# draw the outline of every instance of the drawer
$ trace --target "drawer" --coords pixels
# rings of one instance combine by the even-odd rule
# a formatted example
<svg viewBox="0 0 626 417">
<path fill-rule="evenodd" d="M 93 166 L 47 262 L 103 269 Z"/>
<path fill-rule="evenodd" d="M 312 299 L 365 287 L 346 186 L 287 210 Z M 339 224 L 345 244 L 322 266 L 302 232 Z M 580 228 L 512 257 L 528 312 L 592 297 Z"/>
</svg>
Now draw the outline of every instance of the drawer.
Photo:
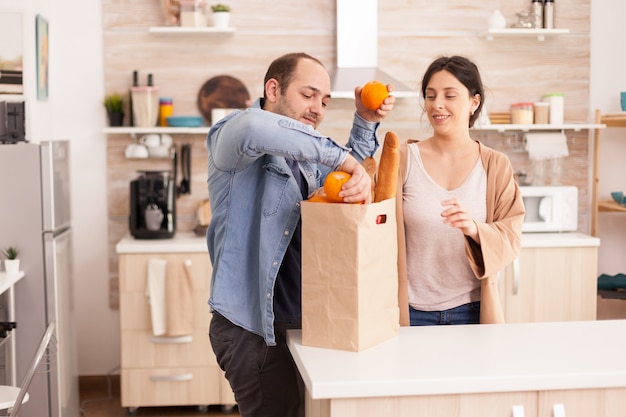
<svg viewBox="0 0 626 417">
<path fill-rule="evenodd" d="M 189 254 L 125 254 L 119 256 L 119 281 L 120 293 L 132 292 L 145 293 L 147 280 L 147 268 L 149 259 L 162 259 L 167 261 L 168 265 L 173 264 L 181 264 L 187 260 L 191 261 L 190 274 L 194 291 L 203 292 L 209 292 L 212 268 L 208 253 L 206 254 L 191 253 Z M 181 269 L 175 269 L 177 272 Z"/>
<path fill-rule="evenodd" d="M 182 368 L 122 369 L 121 375 L 121 406 L 126 407 L 159 406 L 194 405 L 204 405 L 221 404 L 221 374 L 218 369 L 210 368 Z"/>
<path fill-rule="evenodd" d="M 152 331 L 151 317 L 149 299 L 144 292 L 122 293 L 119 294 L 120 314 L 120 328 L 122 331 L 129 330 Z M 193 311 L 193 329 L 207 329 L 212 315 L 208 303 L 209 291 L 195 291 L 192 293 Z"/>
<path fill-rule="evenodd" d="M 121 331 L 121 368 L 171 367 L 200 366 L 218 366 L 209 339 L 208 328 L 193 331 L 191 338 L 180 337 L 176 338 L 162 337 L 155 337 L 150 331 Z"/>
</svg>

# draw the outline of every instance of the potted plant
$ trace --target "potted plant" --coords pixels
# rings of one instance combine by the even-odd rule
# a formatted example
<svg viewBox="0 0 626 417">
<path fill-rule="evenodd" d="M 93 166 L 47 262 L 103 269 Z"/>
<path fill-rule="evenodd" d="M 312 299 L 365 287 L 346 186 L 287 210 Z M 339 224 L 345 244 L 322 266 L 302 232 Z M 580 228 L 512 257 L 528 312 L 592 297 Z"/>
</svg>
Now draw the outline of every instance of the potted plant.
<svg viewBox="0 0 626 417">
<path fill-rule="evenodd" d="M 109 121 L 109 126 L 122 126 L 124 118 L 124 101 L 121 95 L 117 93 L 114 93 L 105 97 L 104 103 Z"/>
<path fill-rule="evenodd" d="M 213 26 L 215 27 L 224 28 L 229 26 L 229 20 L 231 8 L 227 5 L 223 4 L 214 4 L 216 5 L 211 5 L 211 9 L 213 13 Z"/>
<path fill-rule="evenodd" d="M 19 249 L 14 246 L 10 246 L 3 250 L 3 254 L 5 257 L 5 270 L 7 275 L 17 275 L 19 272 L 19 263 L 20 261 L 18 257 L 19 253 Z"/>
</svg>

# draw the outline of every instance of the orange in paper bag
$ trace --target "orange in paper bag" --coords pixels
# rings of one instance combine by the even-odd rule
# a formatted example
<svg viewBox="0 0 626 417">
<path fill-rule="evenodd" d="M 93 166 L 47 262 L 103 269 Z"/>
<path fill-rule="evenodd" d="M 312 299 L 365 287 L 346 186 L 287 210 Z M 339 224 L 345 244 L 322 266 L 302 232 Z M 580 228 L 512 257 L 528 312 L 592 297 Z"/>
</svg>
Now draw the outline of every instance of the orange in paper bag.
<svg viewBox="0 0 626 417">
<path fill-rule="evenodd" d="M 343 202 L 343 198 L 338 195 L 344 183 L 348 181 L 351 177 L 351 174 L 341 171 L 334 171 L 328 174 L 324 182 L 324 191 L 328 200 L 332 202 Z"/>
</svg>

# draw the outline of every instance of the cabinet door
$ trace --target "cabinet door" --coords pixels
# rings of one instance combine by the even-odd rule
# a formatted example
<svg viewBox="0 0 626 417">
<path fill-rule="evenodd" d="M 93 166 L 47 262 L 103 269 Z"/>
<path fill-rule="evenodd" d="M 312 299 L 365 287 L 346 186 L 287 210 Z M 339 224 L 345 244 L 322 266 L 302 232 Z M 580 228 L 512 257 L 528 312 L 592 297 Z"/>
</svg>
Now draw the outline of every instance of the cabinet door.
<svg viewBox="0 0 626 417">
<path fill-rule="evenodd" d="M 618 417 L 624 415 L 624 410 L 626 410 L 626 388 L 611 388 L 607 389 L 569 390 L 544 391 L 539 393 L 538 400 L 538 417 L 586 417 L 590 416 L 597 417 Z"/>
<path fill-rule="evenodd" d="M 536 322 L 559 321 L 596 320 L 597 284 L 597 247 L 571 247 L 549 248 L 522 248 L 517 265 L 513 264 L 506 268 L 500 282 L 500 288 L 506 322 Z"/>
<path fill-rule="evenodd" d="M 470 394 L 433 395 L 389 397 L 357 398 L 322 400 L 312 400 L 307 391 L 307 416 L 322 417 L 377 417 L 384 416 L 407 417 L 516 417 L 522 414 L 513 410 L 523 410 L 523 417 L 536 417 L 537 403 L 537 392 L 532 390 L 527 392 L 517 392 Z"/>
</svg>

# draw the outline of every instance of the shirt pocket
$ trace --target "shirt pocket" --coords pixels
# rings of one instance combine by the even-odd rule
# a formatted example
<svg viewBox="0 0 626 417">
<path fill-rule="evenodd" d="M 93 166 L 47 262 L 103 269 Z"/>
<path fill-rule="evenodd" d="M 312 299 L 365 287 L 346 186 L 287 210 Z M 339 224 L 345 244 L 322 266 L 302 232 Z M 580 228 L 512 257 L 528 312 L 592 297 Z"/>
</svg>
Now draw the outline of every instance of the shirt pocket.
<svg viewBox="0 0 626 417">
<path fill-rule="evenodd" d="M 269 163 L 264 166 L 266 182 L 265 191 L 263 198 L 263 216 L 270 217 L 276 215 L 279 210 L 287 192 L 288 183 L 291 175 L 287 170 L 277 164 Z"/>
</svg>

